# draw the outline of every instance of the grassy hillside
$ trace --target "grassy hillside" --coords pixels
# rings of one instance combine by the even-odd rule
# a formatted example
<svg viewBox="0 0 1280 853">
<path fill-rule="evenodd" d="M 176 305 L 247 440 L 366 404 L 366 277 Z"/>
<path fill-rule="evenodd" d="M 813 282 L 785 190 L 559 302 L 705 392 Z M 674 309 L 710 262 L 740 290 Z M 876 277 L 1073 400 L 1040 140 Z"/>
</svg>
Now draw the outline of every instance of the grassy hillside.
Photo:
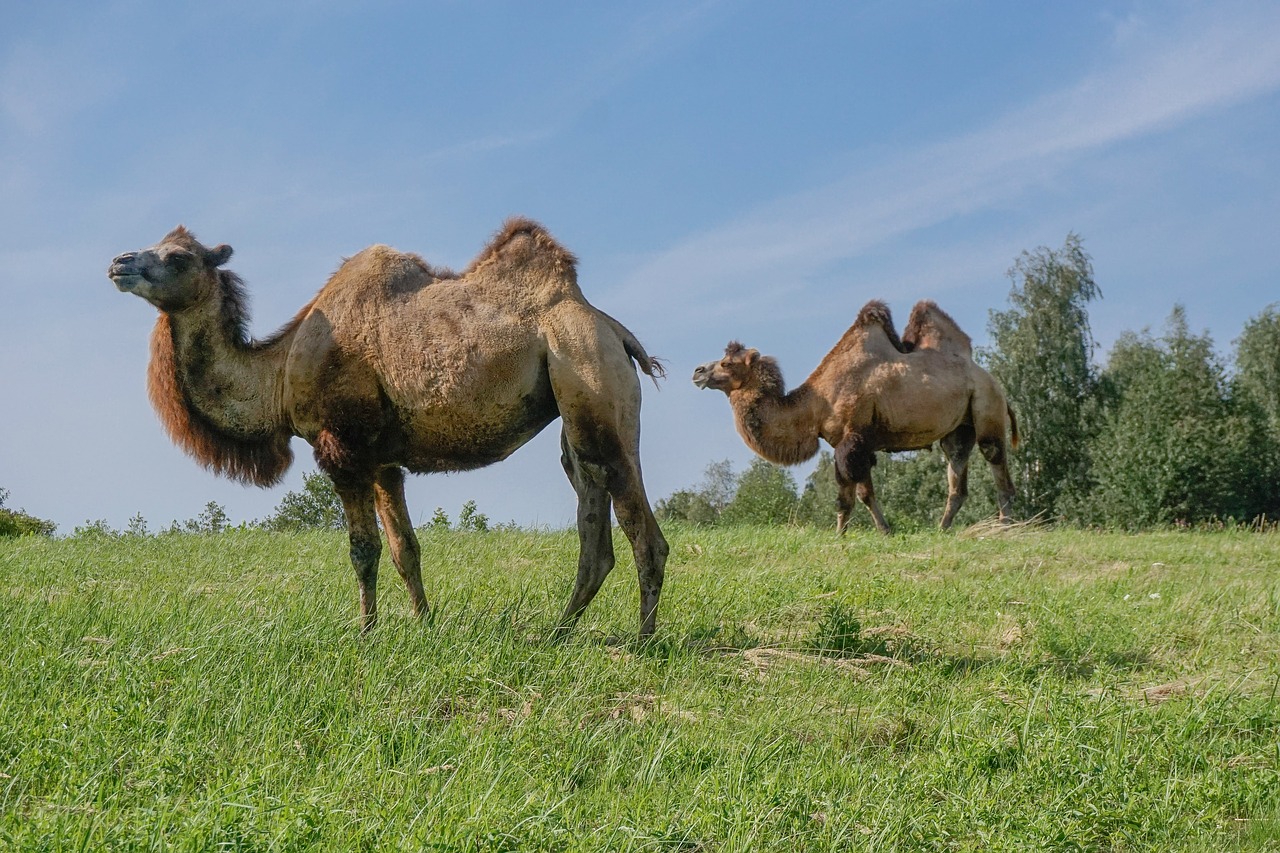
<svg viewBox="0 0 1280 853">
<path fill-rule="evenodd" d="M 576 537 L 569 532 L 426 533 L 423 542 L 428 593 L 437 611 L 423 624 L 410 620 L 401 582 L 384 556 L 381 590 L 383 622 L 370 639 L 355 634 L 355 586 L 342 535 L 247 532 L 199 536 L 0 540 L 0 847 L 6 849 L 457 850 L 1280 849 L 1280 538 L 1275 534 L 1176 532 L 1141 535 L 1019 530 L 999 535 L 835 536 L 796 529 L 674 530 L 657 640 L 637 645 L 635 569 L 623 558 L 578 631 L 565 643 L 546 642 L 575 574 Z"/>
</svg>

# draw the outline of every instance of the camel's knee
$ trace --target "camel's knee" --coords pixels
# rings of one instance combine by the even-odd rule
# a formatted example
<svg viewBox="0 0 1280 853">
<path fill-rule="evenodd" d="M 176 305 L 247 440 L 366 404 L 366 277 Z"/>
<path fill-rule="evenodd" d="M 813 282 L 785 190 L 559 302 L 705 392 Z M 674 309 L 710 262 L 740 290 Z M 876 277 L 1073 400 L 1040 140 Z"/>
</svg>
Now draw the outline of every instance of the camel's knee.
<svg viewBox="0 0 1280 853">
<path fill-rule="evenodd" d="M 352 565 L 360 581 L 376 580 L 382 549 L 380 538 L 367 536 L 351 536 L 349 554 Z"/>
<path fill-rule="evenodd" d="M 420 547 L 415 534 L 411 530 L 406 533 L 391 539 L 393 560 L 400 575 L 406 581 L 420 580 L 421 570 L 421 556 Z M 389 533 L 389 537 L 394 535 Z"/>
<path fill-rule="evenodd" d="M 605 538 L 592 536 L 580 537 L 579 564 L 579 571 L 581 576 L 595 577 L 601 580 L 610 573 L 616 564 L 616 560 L 611 537 Z"/>
<path fill-rule="evenodd" d="M 994 465 L 1001 465 L 1005 463 L 1006 452 L 1005 443 L 1002 439 L 996 438 L 983 438 L 978 443 L 980 451 L 989 464 Z"/>
<path fill-rule="evenodd" d="M 856 494 L 859 501 L 868 506 L 873 505 L 876 501 L 874 488 L 869 480 L 856 484 Z"/>
<path fill-rule="evenodd" d="M 962 424 L 938 441 L 939 447 L 948 460 L 953 462 L 957 460 L 967 459 L 975 444 L 976 436 L 974 428 L 967 424 Z"/>
<path fill-rule="evenodd" d="M 659 595 L 663 587 L 665 578 L 665 561 L 661 559 L 655 559 L 642 563 L 637 560 L 637 573 L 642 593 L 649 593 L 655 596 Z"/>
<path fill-rule="evenodd" d="M 648 549 L 650 560 L 660 577 L 664 571 L 665 564 L 669 556 L 670 548 L 669 544 L 662 533 L 655 520 L 649 538 Z"/>
</svg>

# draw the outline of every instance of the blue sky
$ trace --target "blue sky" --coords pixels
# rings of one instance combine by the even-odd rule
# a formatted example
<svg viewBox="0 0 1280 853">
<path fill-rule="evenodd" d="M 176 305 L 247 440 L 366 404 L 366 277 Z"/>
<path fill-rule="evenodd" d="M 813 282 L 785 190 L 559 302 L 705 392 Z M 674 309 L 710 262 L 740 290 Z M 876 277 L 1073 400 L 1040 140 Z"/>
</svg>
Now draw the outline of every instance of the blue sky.
<svg viewBox="0 0 1280 853">
<path fill-rule="evenodd" d="M 536 217 L 578 256 L 586 296 L 629 326 L 671 369 L 660 391 L 645 383 L 642 452 L 651 500 L 698 481 L 710 460 L 749 461 L 722 394 L 696 391 L 688 374 L 734 337 L 778 357 L 791 383 L 800 383 L 869 298 L 886 298 L 901 323 L 915 300 L 933 297 L 983 343 L 989 310 L 1007 307 L 1007 270 L 1019 253 L 1081 234 L 1105 298 L 1090 307 L 1100 360 L 1122 330 L 1159 329 L 1177 302 L 1226 356 L 1245 322 L 1280 297 L 1280 9 L 1275 2 L 883 2 L 786 4 L 721 0 L 637 4 L 328 2 L 179 4 L 48 2 L 6 5 L 0 43 L 0 480 L 12 505 L 57 522 L 63 534 L 90 518 L 121 527 L 138 511 L 156 528 L 219 501 L 236 521 L 265 517 L 313 465 L 305 444 L 284 486 L 265 491 L 215 479 L 170 445 L 146 402 L 145 369 L 153 308 L 114 289 L 104 272 L 114 254 L 151 245 L 181 221 L 208 243 L 230 243 L 253 298 L 255 335 L 271 333 L 315 293 L 342 258 L 379 241 L 461 268 L 510 214 Z M 408 501 L 417 522 L 474 498 L 492 520 L 558 526 L 571 522 L 574 497 L 558 465 L 558 429 L 553 426 L 506 462 L 476 473 L 412 478 Z"/>
</svg>

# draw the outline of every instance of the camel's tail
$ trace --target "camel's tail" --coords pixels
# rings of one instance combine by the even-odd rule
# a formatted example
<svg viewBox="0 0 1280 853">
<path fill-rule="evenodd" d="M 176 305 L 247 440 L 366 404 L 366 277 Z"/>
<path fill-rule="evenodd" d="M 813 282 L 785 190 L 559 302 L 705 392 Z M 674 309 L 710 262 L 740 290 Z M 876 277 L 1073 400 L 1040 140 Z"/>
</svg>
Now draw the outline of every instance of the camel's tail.
<svg viewBox="0 0 1280 853">
<path fill-rule="evenodd" d="M 599 311 L 600 315 L 606 319 L 622 340 L 626 353 L 636 364 L 640 370 L 654 381 L 655 387 L 658 387 L 658 379 L 665 378 L 666 374 L 665 366 L 658 358 L 650 356 L 633 334 L 617 320 L 603 311 Z"/>
<path fill-rule="evenodd" d="M 1006 403 L 1006 407 L 1011 425 L 1011 436 L 1010 447 L 1015 450 L 1018 446 L 1020 438 L 1017 420 L 1016 416 L 1011 406 Z"/>
</svg>

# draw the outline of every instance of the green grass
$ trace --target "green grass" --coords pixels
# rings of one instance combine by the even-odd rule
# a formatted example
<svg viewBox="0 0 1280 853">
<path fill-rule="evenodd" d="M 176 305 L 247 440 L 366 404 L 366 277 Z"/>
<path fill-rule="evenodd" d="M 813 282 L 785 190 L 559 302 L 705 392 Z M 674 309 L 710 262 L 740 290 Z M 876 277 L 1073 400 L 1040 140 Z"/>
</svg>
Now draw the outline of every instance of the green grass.
<svg viewBox="0 0 1280 853">
<path fill-rule="evenodd" d="M 0 845 L 3 849 L 352 850 L 1280 850 L 1280 538 L 1275 534 L 1178 532 L 1126 535 L 1017 529 L 1002 535 L 835 536 L 803 529 L 668 530 L 672 548 L 656 641 L 637 644 L 635 570 L 619 537 L 619 567 L 568 641 L 547 642 L 575 574 L 576 536 L 569 532 L 424 533 L 424 567 L 434 615 L 422 624 L 408 617 L 405 591 L 384 556 L 380 625 L 371 638 L 356 635 L 354 579 L 342 537 L 241 531 L 215 536 L 0 540 Z"/>
</svg>

